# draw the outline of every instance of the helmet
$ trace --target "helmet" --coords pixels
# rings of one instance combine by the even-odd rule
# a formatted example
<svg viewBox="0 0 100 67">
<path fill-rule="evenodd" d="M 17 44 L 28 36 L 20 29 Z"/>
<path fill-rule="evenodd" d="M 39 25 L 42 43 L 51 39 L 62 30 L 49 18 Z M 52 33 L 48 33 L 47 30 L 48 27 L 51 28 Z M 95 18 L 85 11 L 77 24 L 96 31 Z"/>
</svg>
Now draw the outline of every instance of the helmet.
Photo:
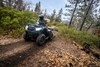
<svg viewBox="0 0 100 67">
<path fill-rule="evenodd" d="M 44 20 L 44 16 L 43 15 L 39 15 L 39 19 L 42 20 Z"/>
</svg>

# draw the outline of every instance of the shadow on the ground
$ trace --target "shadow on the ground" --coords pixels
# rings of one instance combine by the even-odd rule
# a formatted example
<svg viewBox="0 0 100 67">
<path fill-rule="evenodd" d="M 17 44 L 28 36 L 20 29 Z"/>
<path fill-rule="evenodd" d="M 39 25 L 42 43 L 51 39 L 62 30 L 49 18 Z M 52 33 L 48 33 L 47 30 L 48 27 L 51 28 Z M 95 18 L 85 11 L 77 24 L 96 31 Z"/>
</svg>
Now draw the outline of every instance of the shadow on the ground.
<svg viewBox="0 0 100 67">
<path fill-rule="evenodd" d="M 0 67 L 17 67 L 18 64 L 21 63 L 26 58 L 29 56 L 33 54 L 35 54 L 38 53 L 39 51 L 46 47 L 46 45 L 43 45 L 43 46 L 37 46 L 35 43 L 32 43 L 32 47 L 30 47 L 31 48 L 23 52 L 19 53 L 13 56 L 8 57 L 7 59 L 0 59 Z M 3 50 L 3 48 L 5 48 L 5 47 L 16 46 L 16 43 L 10 44 L 9 46 L 5 45 L 5 46 L 2 46 L 2 49 L 1 50 Z M 17 43 L 18 46 L 22 41 L 19 42 L 19 44 Z M 13 44 L 15 44 L 13 45 Z M 26 44 L 27 45 L 27 44 Z"/>
</svg>

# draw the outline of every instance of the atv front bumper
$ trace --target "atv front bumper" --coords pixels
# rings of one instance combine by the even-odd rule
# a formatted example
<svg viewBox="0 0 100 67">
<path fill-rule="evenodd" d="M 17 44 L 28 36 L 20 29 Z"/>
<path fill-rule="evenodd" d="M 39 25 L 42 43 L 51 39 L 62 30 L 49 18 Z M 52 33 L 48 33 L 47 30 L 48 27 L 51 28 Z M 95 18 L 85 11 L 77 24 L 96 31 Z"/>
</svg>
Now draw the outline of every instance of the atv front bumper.
<svg viewBox="0 0 100 67">
<path fill-rule="evenodd" d="M 38 37 L 39 33 L 40 32 L 32 31 L 26 31 L 26 34 L 28 38 L 32 39 L 36 39 Z"/>
</svg>

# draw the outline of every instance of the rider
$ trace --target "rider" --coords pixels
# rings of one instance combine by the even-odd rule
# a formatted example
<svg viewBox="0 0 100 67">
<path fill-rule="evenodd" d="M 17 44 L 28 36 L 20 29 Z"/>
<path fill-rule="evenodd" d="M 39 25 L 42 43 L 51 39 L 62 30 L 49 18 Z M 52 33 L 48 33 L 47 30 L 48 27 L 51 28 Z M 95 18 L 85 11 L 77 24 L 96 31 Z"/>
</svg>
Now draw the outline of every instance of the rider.
<svg viewBox="0 0 100 67">
<path fill-rule="evenodd" d="M 45 19 L 44 21 L 44 17 L 45 16 L 41 15 L 40 14 L 38 24 L 44 26 L 46 26 L 46 22 L 47 23 Z"/>
<path fill-rule="evenodd" d="M 41 15 L 39 16 L 38 25 L 44 26 L 44 32 L 46 35 L 47 37 L 48 35 L 48 30 L 46 26 L 47 21 L 45 20 L 43 15 Z"/>
</svg>

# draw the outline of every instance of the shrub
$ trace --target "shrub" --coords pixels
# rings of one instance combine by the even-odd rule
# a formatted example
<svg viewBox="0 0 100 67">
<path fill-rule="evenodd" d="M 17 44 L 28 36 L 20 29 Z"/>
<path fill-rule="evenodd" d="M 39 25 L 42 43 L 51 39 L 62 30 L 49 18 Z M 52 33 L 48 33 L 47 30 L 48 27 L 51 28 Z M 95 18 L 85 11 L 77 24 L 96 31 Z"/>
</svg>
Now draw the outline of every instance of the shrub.
<svg viewBox="0 0 100 67">
<path fill-rule="evenodd" d="M 38 15 L 35 13 L 29 11 L 25 11 L 23 12 L 22 13 L 22 17 L 20 18 L 21 20 L 21 22 L 25 23 L 23 24 L 32 23 L 36 23 L 37 19 L 38 19 Z"/>
<path fill-rule="evenodd" d="M 28 11 L 24 11 L 22 12 L 15 9 L 6 7 L 7 8 L 0 8 L 0 24 L 1 30 L 0 28 L 0 33 L 5 34 L 6 32 L 6 35 L 10 33 L 13 35 L 17 36 L 18 35 L 23 31 L 22 26 L 23 28 L 26 24 L 31 23 L 35 23 L 37 21 L 38 17 L 39 16 L 35 13 Z"/>
<path fill-rule="evenodd" d="M 22 35 L 24 32 L 24 28 L 21 28 L 14 30 L 11 32 L 9 33 L 14 37 L 18 37 L 22 36 Z"/>
</svg>

